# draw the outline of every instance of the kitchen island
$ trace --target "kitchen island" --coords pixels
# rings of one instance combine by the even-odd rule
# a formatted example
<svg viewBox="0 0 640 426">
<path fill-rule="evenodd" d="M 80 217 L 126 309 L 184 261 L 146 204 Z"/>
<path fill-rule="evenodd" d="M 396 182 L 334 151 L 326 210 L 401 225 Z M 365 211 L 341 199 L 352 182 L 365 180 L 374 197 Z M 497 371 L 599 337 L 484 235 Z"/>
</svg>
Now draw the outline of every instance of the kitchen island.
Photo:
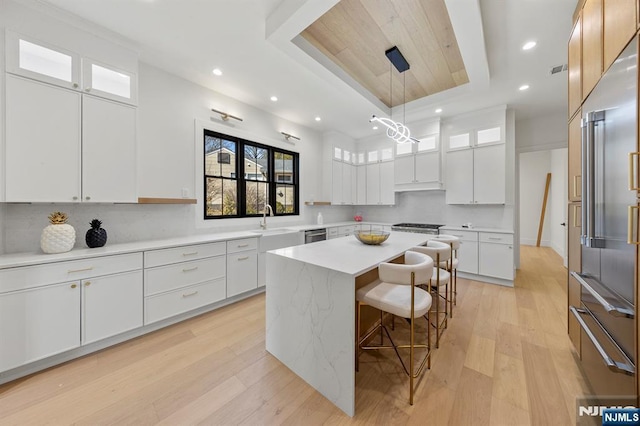
<svg viewBox="0 0 640 426">
<path fill-rule="evenodd" d="M 266 333 L 266 350 L 350 416 L 355 415 L 355 290 L 377 278 L 377 267 L 379 263 L 393 260 L 401 256 L 412 247 L 423 244 L 434 236 L 423 234 L 392 232 L 387 241 L 377 246 L 362 244 L 352 236 L 285 248 L 267 252 Z"/>
</svg>

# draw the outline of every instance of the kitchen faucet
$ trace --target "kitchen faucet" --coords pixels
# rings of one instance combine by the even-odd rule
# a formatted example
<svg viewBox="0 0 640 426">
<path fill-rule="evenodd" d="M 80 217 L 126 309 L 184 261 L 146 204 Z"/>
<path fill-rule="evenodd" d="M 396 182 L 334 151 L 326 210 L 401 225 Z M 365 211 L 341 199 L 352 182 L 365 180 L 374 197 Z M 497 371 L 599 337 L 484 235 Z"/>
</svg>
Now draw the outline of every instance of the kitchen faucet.
<svg viewBox="0 0 640 426">
<path fill-rule="evenodd" d="M 272 208 L 269 204 L 265 204 L 263 211 L 263 217 L 261 222 L 260 223 L 260 227 L 265 230 L 267 229 L 267 226 L 266 215 L 268 209 L 270 216 L 273 216 L 273 212 Z"/>
</svg>

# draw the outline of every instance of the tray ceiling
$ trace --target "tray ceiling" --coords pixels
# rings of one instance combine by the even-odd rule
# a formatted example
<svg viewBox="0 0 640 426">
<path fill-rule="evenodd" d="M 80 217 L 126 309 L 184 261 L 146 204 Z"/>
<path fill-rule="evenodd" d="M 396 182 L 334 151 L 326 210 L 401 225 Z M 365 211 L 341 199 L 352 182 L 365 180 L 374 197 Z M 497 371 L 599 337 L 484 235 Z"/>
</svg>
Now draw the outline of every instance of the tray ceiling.
<svg viewBox="0 0 640 426">
<path fill-rule="evenodd" d="M 303 31 L 300 35 L 362 86 L 390 108 L 468 83 L 468 77 L 445 4 L 443 0 L 342 0 Z M 410 65 L 410 69 L 401 74 L 393 67 L 384 52 L 393 46 L 397 46 Z"/>
</svg>

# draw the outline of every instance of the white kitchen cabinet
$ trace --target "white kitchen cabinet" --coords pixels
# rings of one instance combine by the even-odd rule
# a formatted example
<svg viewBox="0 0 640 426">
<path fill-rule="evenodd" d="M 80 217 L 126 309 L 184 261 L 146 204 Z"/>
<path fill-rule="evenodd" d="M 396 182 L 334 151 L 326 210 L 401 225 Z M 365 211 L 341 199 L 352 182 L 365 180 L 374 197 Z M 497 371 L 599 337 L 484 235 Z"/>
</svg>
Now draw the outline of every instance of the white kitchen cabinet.
<svg viewBox="0 0 640 426">
<path fill-rule="evenodd" d="M 336 160 L 332 160 L 332 204 L 337 205 L 352 205 L 355 201 L 354 199 L 357 191 L 356 184 L 356 174 L 355 167 L 351 164 Z"/>
<path fill-rule="evenodd" d="M 481 232 L 479 235 L 479 274 L 482 275 L 510 280 L 514 279 L 514 265 L 513 238 L 513 234 L 489 233 Z"/>
<path fill-rule="evenodd" d="M 394 180 L 396 192 L 415 190 L 436 189 L 441 189 L 441 177 L 439 132 L 420 139 L 420 143 L 400 144 L 396 145 L 395 166 Z"/>
<path fill-rule="evenodd" d="M 384 161 L 366 165 L 366 205 L 390 205 L 395 204 L 394 185 L 394 163 L 391 161 Z"/>
<path fill-rule="evenodd" d="M 82 191 L 83 201 L 106 202 L 137 202 L 136 185 L 136 109 L 132 106 L 84 95 L 82 111 Z"/>
<path fill-rule="evenodd" d="M 478 204 L 505 204 L 506 189 L 505 144 L 499 144 L 482 147 L 474 148 L 473 182 L 474 194 L 474 201 Z"/>
<path fill-rule="evenodd" d="M 137 105 L 137 68 L 126 69 L 102 62 L 93 58 L 83 57 L 78 53 L 7 30 L 6 37 L 6 71 L 10 73 L 77 91 L 133 105 Z M 101 52 L 97 49 L 92 54 L 99 56 Z"/>
<path fill-rule="evenodd" d="M 146 251 L 144 255 L 145 266 L 144 273 L 144 321 L 145 325 L 153 323 L 222 300 L 226 297 L 226 242 L 216 242 L 156 250 Z"/>
<path fill-rule="evenodd" d="M 365 205 L 367 202 L 366 196 L 367 194 L 367 184 L 366 165 L 359 165 L 355 167 L 356 175 L 356 205 Z"/>
<path fill-rule="evenodd" d="M 446 176 L 446 204 L 505 204 L 506 185 L 505 144 L 496 144 L 470 149 L 451 151 L 446 154 L 447 159 Z"/>
<path fill-rule="evenodd" d="M 11 75 L 6 75 L 6 140 L 5 144 L 6 202 L 78 202 L 81 194 L 81 94 L 65 89 Z"/>
<path fill-rule="evenodd" d="M 58 262 L 0 270 L 0 371 L 4 371 L 124 332 L 142 325 L 142 253 L 133 253 L 72 261 Z"/>
<path fill-rule="evenodd" d="M 75 348 L 80 347 L 80 285 L 79 281 L 68 282 L 0 294 L 0 353 L 0 372 L 4 371 Z"/>
<path fill-rule="evenodd" d="M 136 202 L 136 112 L 134 108 L 121 104 L 80 94 L 73 91 L 11 75 L 6 75 L 6 113 L 7 129 L 5 144 L 6 202 Z"/>
<path fill-rule="evenodd" d="M 125 273 L 93 278 L 82 281 L 82 345 L 87 344 L 143 326 L 143 287 L 142 270 Z"/>
<path fill-rule="evenodd" d="M 458 271 L 474 274 L 478 274 L 478 233 L 474 231 L 449 230 L 441 228 L 440 233 L 441 234 L 451 235 L 459 238 L 461 244 L 458 253 L 458 259 L 459 263 L 458 267 Z"/>
<path fill-rule="evenodd" d="M 446 166 L 446 179 L 445 183 L 446 187 L 445 199 L 447 204 L 474 204 L 473 159 L 474 159 L 473 150 L 467 149 L 468 150 L 451 151 L 446 154 L 447 161 Z"/>
<path fill-rule="evenodd" d="M 257 288 L 258 262 L 257 258 L 258 254 L 257 250 L 258 244 L 257 238 L 246 239 L 227 242 L 227 286 L 226 297 L 228 298 Z"/>
</svg>

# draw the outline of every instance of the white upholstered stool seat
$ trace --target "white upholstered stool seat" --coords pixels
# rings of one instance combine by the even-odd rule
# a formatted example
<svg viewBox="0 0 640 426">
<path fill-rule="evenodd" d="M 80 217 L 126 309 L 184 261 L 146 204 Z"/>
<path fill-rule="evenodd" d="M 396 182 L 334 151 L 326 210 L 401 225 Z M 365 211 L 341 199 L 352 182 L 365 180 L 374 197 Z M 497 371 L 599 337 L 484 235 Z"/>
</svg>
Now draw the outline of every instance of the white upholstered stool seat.
<svg viewBox="0 0 640 426">
<path fill-rule="evenodd" d="M 432 285 L 436 285 L 436 281 L 439 287 L 447 284 L 450 280 L 451 275 L 445 268 L 441 267 L 439 268 L 434 268 L 434 270 L 432 276 Z M 439 275 L 439 281 L 438 278 L 438 273 Z"/>
<path fill-rule="evenodd" d="M 357 300 L 368 305 L 383 311 L 405 318 L 411 318 L 411 287 L 406 285 L 400 285 L 377 281 L 371 283 L 357 291 L 356 296 Z M 415 288 L 414 301 L 414 317 L 424 316 L 430 308 L 432 303 L 432 299 L 428 292 L 420 288 Z"/>
<path fill-rule="evenodd" d="M 369 350 L 392 349 L 396 352 L 405 372 L 409 377 L 409 402 L 413 406 L 414 384 L 414 379 L 418 377 L 424 369 L 425 365 L 430 368 L 431 349 L 430 338 L 429 312 L 432 302 L 432 295 L 416 285 L 429 282 L 433 272 L 434 261 L 425 254 L 407 251 L 404 256 L 404 263 L 381 263 L 378 267 L 379 280 L 366 285 L 356 291 L 356 371 L 359 371 L 359 350 Z M 384 323 L 383 312 L 409 319 L 410 339 L 409 344 L 396 345 Z M 368 305 L 380 310 L 380 321 L 364 336 L 360 336 L 360 311 L 362 305 Z M 415 344 L 415 319 L 425 317 L 427 321 L 426 330 L 426 342 L 421 344 Z M 424 356 L 416 369 L 414 361 L 415 348 L 422 348 L 427 349 Z M 379 345 L 365 345 L 374 334 L 379 328 L 381 341 Z M 409 349 L 409 361 L 406 365 L 397 349 Z M 383 345 L 383 331 L 385 332 L 391 344 Z"/>
</svg>

